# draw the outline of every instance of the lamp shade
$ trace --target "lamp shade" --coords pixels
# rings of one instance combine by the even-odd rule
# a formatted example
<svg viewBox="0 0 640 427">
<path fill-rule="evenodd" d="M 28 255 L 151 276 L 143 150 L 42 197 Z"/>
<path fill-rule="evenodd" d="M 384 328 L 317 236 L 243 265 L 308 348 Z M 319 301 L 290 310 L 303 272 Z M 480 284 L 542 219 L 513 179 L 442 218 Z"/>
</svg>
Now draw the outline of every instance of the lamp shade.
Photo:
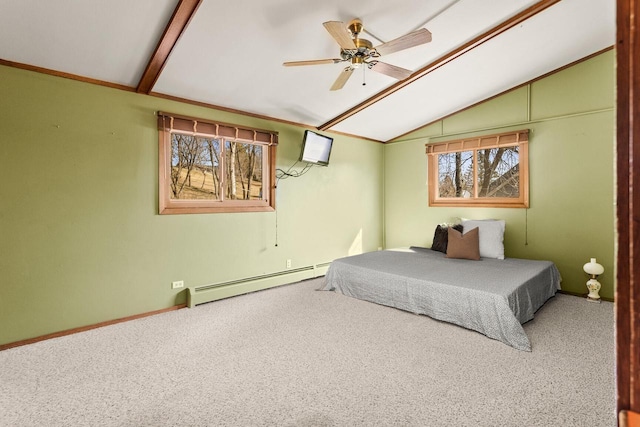
<svg viewBox="0 0 640 427">
<path fill-rule="evenodd" d="M 602 274 L 604 271 L 604 267 L 596 262 L 596 258 L 591 258 L 590 262 L 585 264 L 584 264 L 583 268 L 586 273 L 592 275 L 597 275 L 595 276 Z"/>
</svg>

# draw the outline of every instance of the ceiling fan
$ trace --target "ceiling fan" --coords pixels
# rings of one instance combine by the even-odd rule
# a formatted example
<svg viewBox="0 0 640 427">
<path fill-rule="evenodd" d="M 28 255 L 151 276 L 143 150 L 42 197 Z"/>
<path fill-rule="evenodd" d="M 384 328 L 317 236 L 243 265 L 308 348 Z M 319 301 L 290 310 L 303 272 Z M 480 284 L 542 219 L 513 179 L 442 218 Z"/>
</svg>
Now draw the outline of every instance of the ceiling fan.
<svg viewBox="0 0 640 427">
<path fill-rule="evenodd" d="M 374 47 L 370 41 L 359 37 L 363 30 L 363 25 L 361 19 L 354 19 L 347 25 L 339 21 L 329 21 L 322 24 L 340 46 L 340 58 L 285 62 L 283 66 L 293 66 L 314 65 L 347 62 L 351 62 L 340 74 L 329 90 L 335 91 L 342 88 L 355 70 L 362 65 L 372 70 L 400 80 L 407 78 L 411 75 L 412 71 L 377 60 L 381 56 L 430 42 L 432 38 L 431 32 L 423 28 Z"/>
</svg>

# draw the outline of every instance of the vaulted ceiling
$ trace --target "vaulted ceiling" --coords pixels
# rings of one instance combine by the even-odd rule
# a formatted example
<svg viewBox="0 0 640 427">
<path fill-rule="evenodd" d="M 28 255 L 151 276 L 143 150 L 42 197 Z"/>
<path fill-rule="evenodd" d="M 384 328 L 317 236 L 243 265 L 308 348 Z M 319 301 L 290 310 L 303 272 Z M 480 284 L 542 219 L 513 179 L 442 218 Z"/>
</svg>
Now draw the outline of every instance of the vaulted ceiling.
<svg viewBox="0 0 640 427">
<path fill-rule="evenodd" d="M 46 0 L 0 0 L 0 63 L 150 94 L 187 100 L 326 130 L 386 141 L 612 46 L 615 41 L 615 2 L 611 0 L 303 0 Z M 339 46 L 322 24 L 327 21 L 349 21 L 357 17 L 364 22 L 364 34 L 375 46 L 424 27 L 432 33 L 432 42 L 383 56 L 380 60 L 413 71 L 412 76 L 400 81 L 362 66 L 356 70 L 341 90 L 329 90 L 346 63 L 284 67 L 283 62 L 341 57 Z"/>
</svg>

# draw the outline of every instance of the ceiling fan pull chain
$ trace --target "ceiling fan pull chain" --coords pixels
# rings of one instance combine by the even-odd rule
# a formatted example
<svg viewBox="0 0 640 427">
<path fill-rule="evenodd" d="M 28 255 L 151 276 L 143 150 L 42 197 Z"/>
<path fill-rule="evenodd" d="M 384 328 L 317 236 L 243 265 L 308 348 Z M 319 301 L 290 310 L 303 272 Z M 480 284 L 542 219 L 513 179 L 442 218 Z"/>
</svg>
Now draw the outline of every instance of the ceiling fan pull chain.
<svg viewBox="0 0 640 427">
<path fill-rule="evenodd" d="M 362 67 L 363 71 L 363 81 L 362 85 L 365 86 L 366 86 L 365 75 L 365 71 L 367 67 L 365 66 Z"/>
</svg>

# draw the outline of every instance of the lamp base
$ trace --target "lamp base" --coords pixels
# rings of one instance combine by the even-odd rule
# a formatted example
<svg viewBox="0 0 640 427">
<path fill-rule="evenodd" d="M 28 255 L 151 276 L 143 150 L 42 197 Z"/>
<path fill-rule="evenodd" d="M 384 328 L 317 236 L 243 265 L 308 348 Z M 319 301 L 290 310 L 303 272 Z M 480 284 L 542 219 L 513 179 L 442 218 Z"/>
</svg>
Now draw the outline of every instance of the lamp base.
<svg viewBox="0 0 640 427">
<path fill-rule="evenodd" d="M 600 298 L 599 291 L 601 289 L 601 285 L 596 279 L 594 275 L 586 284 L 586 285 L 589 291 L 587 298 L 588 302 L 595 302 L 599 303 L 600 302 Z"/>
</svg>

